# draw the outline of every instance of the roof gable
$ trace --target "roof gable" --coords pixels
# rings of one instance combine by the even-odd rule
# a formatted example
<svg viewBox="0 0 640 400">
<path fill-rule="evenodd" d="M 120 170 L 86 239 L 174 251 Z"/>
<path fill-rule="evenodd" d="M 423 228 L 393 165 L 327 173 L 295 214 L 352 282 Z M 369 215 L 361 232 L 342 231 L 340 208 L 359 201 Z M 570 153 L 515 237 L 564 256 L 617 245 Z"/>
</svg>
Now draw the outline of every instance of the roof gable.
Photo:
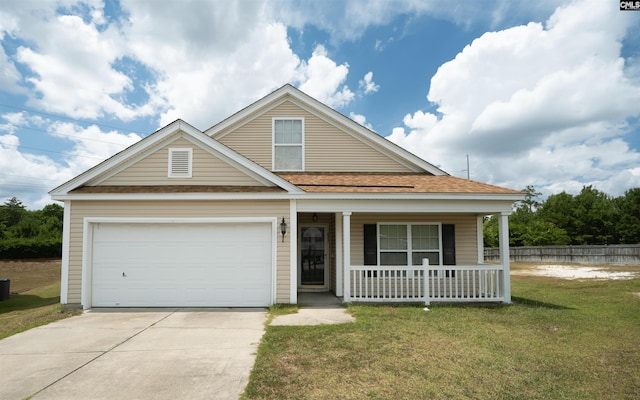
<svg viewBox="0 0 640 400">
<path fill-rule="evenodd" d="M 249 123 L 267 112 L 280 106 L 286 102 L 290 102 L 306 112 L 313 115 L 347 135 L 351 136 L 353 140 L 365 145 L 370 149 L 377 151 L 413 172 L 425 172 L 435 175 L 448 175 L 447 173 L 415 155 L 405 150 L 333 109 L 307 95 L 301 91 L 288 84 L 252 104 L 204 132 L 218 140 L 224 141 L 224 137 L 234 130 Z"/>
<path fill-rule="evenodd" d="M 119 182 L 125 170 L 140 163 L 159 150 L 165 148 L 177 140 L 184 140 L 205 151 L 217 159 L 219 165 L 224 164 L 238 173 L 247 177 L 247 185 L 277 186 L 290 192 L 301 192 L 296 186 L 270 172 L 208 136 L 181 120 L 177 120 L 101 163 L 51 191 L 51 196 L 55 199 L 83 186 L 107 185 Z M 127 182 L 131 185 L 135 182 Z"/>
<path fill-rule="evenodd" d="M 160 143 L 97 179 L 86 183 L 91 186 L 106 185 L 199 185 L 260 186 L 273 186 L 273 182 L 265 182 L 261 179 L 257 178 L 234 163 L 224 159 L 209 147 L 205 147 L 183 132 L 168 137 L 166 142 Z M 186 151 L 191 153 L 192 176 L 187 178 L 169 177 L 169 152 Z"/>
</svg>

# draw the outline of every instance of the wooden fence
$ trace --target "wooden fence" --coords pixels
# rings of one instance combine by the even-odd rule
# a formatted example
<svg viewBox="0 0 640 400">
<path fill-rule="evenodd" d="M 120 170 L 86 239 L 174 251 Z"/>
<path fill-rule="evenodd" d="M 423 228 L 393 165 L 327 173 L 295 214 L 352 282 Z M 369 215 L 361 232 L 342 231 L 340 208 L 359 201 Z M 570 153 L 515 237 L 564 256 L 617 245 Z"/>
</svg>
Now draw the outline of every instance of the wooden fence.
<svg viewBox="0 0 640 400">
<path fill-rule="evenodd" d="M 605 264 L 627 264 L 640 265 L 640 244 L 633 244 L 631 245 L 594 245 L 564 246 L 510 247 L 510 260 L 516 262 L 547 262 Z M 485 262 L 499 262 L 499 248 L 486 248 L 484 251 Z"/>
</svg>

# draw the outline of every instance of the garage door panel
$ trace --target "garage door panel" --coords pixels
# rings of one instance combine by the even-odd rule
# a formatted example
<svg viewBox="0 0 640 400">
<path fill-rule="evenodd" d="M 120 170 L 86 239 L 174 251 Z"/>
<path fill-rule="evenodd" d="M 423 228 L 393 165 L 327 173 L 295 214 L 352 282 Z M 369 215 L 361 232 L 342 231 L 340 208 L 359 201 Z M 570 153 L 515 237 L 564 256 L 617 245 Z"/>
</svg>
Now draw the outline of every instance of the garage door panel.
<svg viewBox="0 0 640 400">
<path fill-rule="evenodd" d="M 92 301 L 94 306 L 266 306 L 272 303 L 272 229 L 269 223 L 243 223 L 239 224 L 99 224 L 94 230 L 92 265 Z"/>
</svg>

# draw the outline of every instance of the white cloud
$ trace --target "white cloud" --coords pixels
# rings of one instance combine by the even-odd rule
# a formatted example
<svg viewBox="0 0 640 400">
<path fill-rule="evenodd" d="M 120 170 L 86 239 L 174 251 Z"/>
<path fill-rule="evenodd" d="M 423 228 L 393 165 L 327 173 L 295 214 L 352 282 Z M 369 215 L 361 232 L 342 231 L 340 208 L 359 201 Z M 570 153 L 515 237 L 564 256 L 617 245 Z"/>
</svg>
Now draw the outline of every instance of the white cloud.
<svg viewBox="0 0 640 400">
<path fill-rule="evenodd" d="M 22 77 L 15 65 L 9 58 L 5 52 L 4 48 L 0 45 L 0 86 L 5 91 L 12 93 L 24 93 L 27 91 L 19 85 L 22 79 Z M 4 36 L 3 32 L 0 29 L 0 43 Z"/>
<path fill-rule="evenodd" d="M 273 7 L 272 13 L 286 24 L 301 30 L 308 24 L 330 33 L 332 41 L 355 40 L 363 36 L 366 30 L 372 27 L 388 25 L 399 16 L 408 16 L 407 25 L 423 23 L 419 18 L 426 15 L 449 21 L 465 28 L 479 24 L 495 26 L 520 18 L 539 19 L 553 11 L 557 6 L 566 2 L 562 0 L 538 0 L 534 2 L 504 1 L 489 2 L 484 1 L 450 0 L 444 6 L 442 0 L 361 0 L 301 2 L 297 0 L 281 0 L 268 3 Z M 375 44 L 375 50 L 383 51 L 387 43 L 394 39 L 389 39 L 384 41 L 378 40 Z"/>
<path fill-rule="evenodd" d="M 129 54 L 157 73 L 157 80 L 150 90 L 153 103 L 164 110 L 160 117 L 160 126 L 179 118 L 185 119 L 200 129 L 205 129 L 234 112 L 286 83 L 297 83 L 302 90 L 333 107 L 342 107 L 353 100 L 354 95 L 344 83 L 349 69 L 347 64 L 338 65 L 330 59 L 324 47 L 319 44 L 308 61 L 301 60 L 291 49 L 287 35 L 287 27 L 281 23 L 271 21 L 263 2 L 197 3 L 203 7 L 187 7 L 179 1 L 160 8 L 153 2 L 126 1 L 121 3 L 130 15 L 123 32 L 128 39 Z"/>
<path fill-rule="evenodd" d="M 181 117 L 201 129 L 206 129 L 223 118 L 272 91 L 283 84 L 291 81 L 296 74 L 300 59 L 290 50 L 286 36 L 286 28 L 279 24 L 266 24 L 257 28 L 248 41 L 239 45 L 232 53 L 218 56 L 203 57 L 198 63 L 187 63 L 177 60 L 173 63 L 164 63 L 153 68 L 162 68 L 162 77 L 157 83 L 154 89 L 154 95 L 170 107 L 161 117 L 161 126 Z"/>
<path fill-rule="evenodd" d="M 6 132 L 10 134 L 14 134 L 19 127 L 23 125 L 25 120 L 23 112 L 15 112 L 11 113 L 7 113 L 0 116 L 7 122 L 3 123 L 0 123 L 0 131 Z"/>
<path fill-rule="evenodd" d="M 363 115 L 352 112 L 350 112 L 349 117 L 356 122 L 361 125 L 373 131 L 373 128 L 371 124 L 366 122 L 366 117 Z"/>
<path fill-rule="evenodd" d="M 425 113 L 419 110 L 412 115 L 408 114 L 403 118 L 403 123 L 408 127 L 412 129 L 417 129 L 425 131 L 429 131 L 436 125 L 438 121 L 437 117 L 433 114 L 429 113 Z"/>
<path fill-rule="evenodd" d="M 94 125 L 85 128 L 70 122 L 58 122 L 31 115 L 25 112 L 3 114 L 2 117 L 6 122 L 0 125 L 0 129 L 9 133 L 0 136 L 0 200 L 16 196 L 30 208 L 38 209 L 52 201 L 46 193 L 55 187 L 70 179 L 141 139 L 137 134 L 124 134 L 114 131 L 106 132 Z M 19 136 L 11 134 L 19 128 L 31 129 L 33 135 L 41 135 L 44 144 L 50 140 L 50 135 L 70 144 L 68 150 L 55 157 L 28 153 L 35 151 L 48 152 L 47 146 L 43 144 L 38 148 L 23 148 Z"/>
<path fill-rule="evenodd" d="M 303 62 L 299 68 L 301 85 L 298 87 L 306 93 L 331 107 L 338 108 L 345 106 L 353 100 L 355 95 L 347 86 L 343 84 L 346 80 L 349 70 L 348 64 L 337 65 L 333 60 L 328 57 L 327 52 L 324 46 L 318 45 L 313 52 L 311 57 L 307 62 Z"/>
<path fill-rule="evenodd" d="M 77 118 L 94 119 L 106 116 L 128 121 L 139 117 L 153 114 L 155 110 L 147 106 L 130 106 L 121 98 L 134 88 L 131 78 L 116 69 L 113 65 L 125 55 L 126 41 L 114 26 L 105 27 L 102 12 L 103 3 L 99 1 L 83 2 L 83 7 L 74 7 L 81 3 L 77 1 L 41 2 L 9 2 L 4 5 L 6 12 L 0 14 L 0 30 L 21 41 L 15 55 L 16 64 L 22 68 L 23 90 L 30 88 L 28 106 Z M 75 12 L 86 8 L 86 15 L 70 15 L 71 9 Z"/>
<path fill-rule="evenodd" d="M 74 174 L 78 174 L 94 166 L 100 162 L 123 150 L 141 139 L 141 137 L 134 133 L 124 134 L 116 131 L 104 132 L 96 124 L 85 128 L 73 123 L 59 121 L 50 124 L 48 131 L 50 135 L 73 142 L 73 148 L 66 155 L 64 159 L 69 168 Z"/>
<path fill-rule="evenodd" d="M 342 107 L 353 100 L 354 95 L 344 83 L 349 69 L 346 63 L 337 65 L 320 45 L 308 60 L 302 62 L 289 45 L 286 25 L 274 21 L 264 1 L 222 2 L 166 2 L 159 8 L 156 1 L 137 1 L 123 0 L 120 5 L 125 14 L 118 20 L 107 20 L 104 15 L 104 4 L 97 0 L 78 7 L 79 1 L 41 3 L 3 3 L 6 12 L 0 12 L 0 34 L 7 33 L 25 42 L 17 50 L 15 58 L 26 72 L 24 79 L 31 88 L 29 106 L 75 118 L 92 119 L 111 117 L 124 121 L 150 116 L 158 116 L 160 126 L 182 117 L 202 130 L 285 83 L 296 83 L 312 95 L 334 107 Z M 19 80 L 19 73 L 5 56 L 7 63 L 2 79 L 10 84 Z M 139 71 L 129 71 L 118 65 L 124 60 L 134 63 Z M 127 100 L 135 93 L 139 97 L 135 103 Z"/>
<path fill-rule="evenodd" d="M 640 178 L 631 172 L 640 162 L 640 154 L 630 148 L 623 138 L 628 129 L 626 118 L 639 116 L 640 112 L 628 104 L 640 104 L 640 86 L 626 75 L 624 60 L 620 57 L 621 41 L 629 25 L 626 17 L 616 9 L 617 5 L 595 0 L 574 3 L 558 9 L 544 26 L 533 23 L 483 35 L 465 48 L 452 60 L 442 65 L 432 79 L 427 99 L 437 106 L 439 115 L 420 111 L 405 116 L 404 127 L 395 128 L 389 139 L 413 151 L 454 174 L 462 175 L 466 154 L 470 154 L 472 161 L 471 174 L 473 178 L 519 188 L 533 184 L 545 190 L 564 188 L 580 189 L 583 184 L 593 184 L 602 189 L 607 188 L 611 194 L 620 194 L 626 188 L 640 185 Z"/>
<path fill-rule="evenodd" d="M 373 82 L 373 72 L 369 72 L 367 73 L 366 73 L 363 79 L 359 81 L 359 88 L 364 91 L 364 94 L 368 94 L 377 92 L 379 90 L 380 86 Z"/>
<path fill-rule="evenodd" d="M 52 187 L 69 179 L 73 176 L 71 170 L 57 164 L 46 156 L 36 155 L 20 152 L 20 140 L 17 136 L 10 134 L 0 136 L 0 185 L 0 200 L 16 196 L 29 208 L 38 209 L 51 202 L 50 197 L 46 194 Z"/>
</svg>

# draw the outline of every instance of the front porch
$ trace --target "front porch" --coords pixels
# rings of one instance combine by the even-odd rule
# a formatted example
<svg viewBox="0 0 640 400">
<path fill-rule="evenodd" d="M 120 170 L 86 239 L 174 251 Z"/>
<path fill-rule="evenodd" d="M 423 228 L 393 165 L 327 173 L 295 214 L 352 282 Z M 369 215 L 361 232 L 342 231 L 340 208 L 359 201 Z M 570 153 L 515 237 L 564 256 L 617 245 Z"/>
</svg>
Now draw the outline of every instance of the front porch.
<svg viewBox="0 0 640 400">
<path fill-rule="evenodd" d="M 508 249 L 508 212 L 498 212 L 501 259 L 498 265 L 484 264 L 482 221 L 484 213 L 435 213 L 309 212 L 294 213 L 297 238 L 292 249 L 297 256 L 292 262 L 295 272 L 291 287 L 297 293 L 291 298 L 297 302 L 298 293 L 313 291 L 330 291 L 345 302 L 421 302 L 428 304 L 435 302 L 511 302 Z M 402 232 L 399 237 L 392 238 L 401 249 L 388 250 L 389 227 L 400 227 Z M 417 243 L 426 239 L 434 244 L 420 247 Z M 431 238 L 423 235 L 436 234 Z"/>
</svg>

